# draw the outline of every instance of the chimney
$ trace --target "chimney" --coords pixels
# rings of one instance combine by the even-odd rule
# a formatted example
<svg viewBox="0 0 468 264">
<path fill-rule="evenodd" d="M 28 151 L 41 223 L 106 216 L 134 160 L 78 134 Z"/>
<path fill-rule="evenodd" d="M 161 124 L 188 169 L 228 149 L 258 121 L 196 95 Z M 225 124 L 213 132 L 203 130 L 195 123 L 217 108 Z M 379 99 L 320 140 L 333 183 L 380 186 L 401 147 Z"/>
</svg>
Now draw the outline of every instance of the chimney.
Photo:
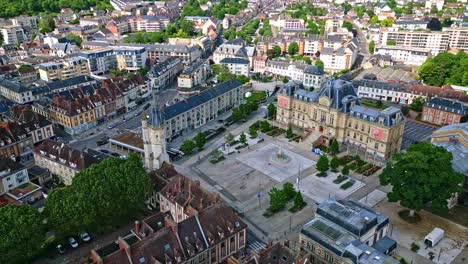
<svg viewBox="0 0 468 264">
<path fill-rule="evenodd" d="M 189 190 L 188 196 L 190 200 L 191 196 L 191 182 L 189 182 L 188 190 L 189 188 L 188 192 Z"/>
<path fill-rule="evenodd" d="M 137 219 L 137 221 L 135 221 L 135 233 L 138 235 L 140 231 L 140 223 Z"/>
</svg>

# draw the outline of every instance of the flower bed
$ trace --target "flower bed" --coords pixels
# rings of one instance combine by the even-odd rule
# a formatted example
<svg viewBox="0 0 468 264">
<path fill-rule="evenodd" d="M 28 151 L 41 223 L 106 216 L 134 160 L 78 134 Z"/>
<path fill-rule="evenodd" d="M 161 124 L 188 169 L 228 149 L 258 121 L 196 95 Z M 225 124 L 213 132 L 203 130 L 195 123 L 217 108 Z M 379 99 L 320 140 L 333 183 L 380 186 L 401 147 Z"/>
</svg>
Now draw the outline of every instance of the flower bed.
<svg viewBox="0 0 468 264">
<path fill-rule="evenodd" d="M 285 130 L 278 127 L 274 127 L 274 125 L 271 130 L 269 132 L 265 133 L 269 136 L 275 137 L 280 135 L 286 132 Z"/>
<path fill-rule="evenodd" d="M 340 165 L 342 165 L 343 166 L 348 164 L 354 160 L 354 158 L 352 156 L 348 155 L 346 156 L 345 156 L 339 159 L 340 161 Z"/>
<path fill-rule="evenodd" d="M 372 175 L 373 174 L 379 170 L 380 169 L 382 168 L 378 166 L 372 166 L 371 168 L 363 172 L 363 175 L 368 176 Z"/>
<path fill-rule="evenodd" d="M 224 160 L 225 160 L 225 157 L 223 156 L 220 157 L 215 159 L 210 159 L 210 163 L 215 164 Z"/>
<path fill-rule="evenodd" d="M 346 190 L 347 189 L 354 185 L 354 182 L 353 181 L 349 181 L 340 186 L 340 189 Z"/>
<path fill-rule="evenodd" d="M 347 176 L 339 175 L 333 182 L 333 183 L 338 184 L 339 184 L 348 179 L 348 178 Z"/>
</svg>

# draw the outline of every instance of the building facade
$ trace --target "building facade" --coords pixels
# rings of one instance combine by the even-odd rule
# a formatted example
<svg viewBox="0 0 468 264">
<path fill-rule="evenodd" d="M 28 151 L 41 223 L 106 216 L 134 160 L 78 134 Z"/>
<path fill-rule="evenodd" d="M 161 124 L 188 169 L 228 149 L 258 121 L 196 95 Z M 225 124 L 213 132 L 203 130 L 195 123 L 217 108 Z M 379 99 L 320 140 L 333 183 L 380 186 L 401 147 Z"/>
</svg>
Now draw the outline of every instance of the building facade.
<svg viewBox="0 0 468 264">
<path fill-rule="evenodd" d="M 326 80 L 326 76 L 324 71 L 319 67 L 312 65 L 307 65 L 304 70 L 304 74 L 303 85 L 306 87 L 310 88 L 319 89 Z"/>
<path fill-rule="evenodd" d="M 237 75 L 243 75 L 248 77 L 249 76 L 250 68 L 250 63 L 249 61 L 245 59 L 231 58 L 226 58 L 222 60 L 221 59 L 220 64 L 227 67 L 228 68 L 230 73 Z"/>
<path fill-rule="evenodd" d="M 468 103 L 465 103 L 447 99 L 435 97 L 424 103 L 422 114 L 422 120 L 425 121 L 442 126 L 467 122 L 468 120 Z"/>
<path fill-rule="evenodd" d="M 192 88 L 200 85 L 204 83 L 207 79 L 211 73 L 211 69 L 208 61 L 201 59 L 195 62 L 187 68 L 181 72 L 177 79 L 179 88 Z"/>
<path fill-rule="evenodd" d="M 431 50 L 426 48 L 412 48 L 396 46 L 380 46 L 375 48 L 375 54 L 388 55 L 392 57 L 392 59 L 398 63 L 419 66 L 423 64 L 431 54 Z"/>
<path fill-rule="evenodd" d="M 379 40 L 380 45 L 387 45 L 391 42 L 394 42 L 396 46 L 410 48 L 419 48 L 430 49 L 433 56 L 435 56 L 439 53 L 447 50 L 449 46 L 450 34 L 447 32 L 414 31 L 401 31 L 397 28 L 382 28 L 380 33 Z"/>
<path fill-rule="evenodd" d="M 148 73 L 148 77 L 150 80 L 150 86 L 154 89 L 160 89 L 164 88 L 168 86 L 173 82 L 174 82 L 180 72 L 182 71 L 183 67 L 181 59 L 177 57 L 171 57 L 166 60 L 155 65 L 154 65 Z"/>
<path fill-rule="evenodd" d="M 277 121 L 285 125 L 292 125 L 306 130 L 320 133 L 323 144 L 328 144 L 334 138 L 343 143 L 357 148 L 380 159 L 387 159 L 400 150 L 404 126 L 404 117 L 399 109 L 392 107 L 382 110 L 373 109 L 361 106 L 352 83 L 342 80 L 329 80 L 318 91 L 310 92 L 302 89 L 302 83 L 287 83 L 278 94 Z"/>
<path fill-rule="evenodd" d="M 20 161 L 27 161 L 32 158 L 33 142 L 32 138 L 24 127 L 16 122 L 6 121 L 8 122 L 0 122 L 0 156 L 8 158 L 13 160 Z"/>
<path fill-rule="evenodd" d="M 48 82 L 58 80 L 62 80 L 83 75 L 90 75 L 90 68 L 87 60 L 77 57 L 73 58 L 69 58 L 59 62 L 51 62 L 43 63 L 39 65 L 39 74 L 41 79 Z"/>
<path fill-rule="evenodd" d="M 22 26 L 16 25 L 8 25 L 0 28 L 0 32 L 3 36 L 3 44 L 20 44 L 25 41 L 27 40 L 27 38 Z"/>
</svg>

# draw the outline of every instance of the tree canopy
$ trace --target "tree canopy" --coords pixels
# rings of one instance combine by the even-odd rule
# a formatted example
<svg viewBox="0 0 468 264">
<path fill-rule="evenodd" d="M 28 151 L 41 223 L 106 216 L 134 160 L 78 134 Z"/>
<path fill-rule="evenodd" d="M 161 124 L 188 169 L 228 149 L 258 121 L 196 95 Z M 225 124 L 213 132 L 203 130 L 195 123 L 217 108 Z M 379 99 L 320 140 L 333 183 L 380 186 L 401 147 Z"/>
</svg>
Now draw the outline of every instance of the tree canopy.
<svg viewBox="0 0 468 264">
<path fill-rule="evenodd" d="M 329 168 L 329 161 L 327 157 L 328 156 L 324 154 L 322 155 L 321 155 L 317 163 L 316 164 L 316 169 L 321 173 L 319 174 L 324 174 Z"/>
<path fill-rule="evenodd" d="M 41 13 L 54 13 L 59 12 L 62 7 L 69 7 L 75 11 L 86 10 L 92 7 L 96 7 L 99 9 L 113 9 L 108 0 L 40 0 L 23 0 L 19 1 L 5 0 L 0 0 L 0 6 L 2 7 L 0 10 L 0 17 L 5 18 L 14 17 L 23 14 L 35 15 Z"/>
<path fill-rule="evenodd" d="M 423 80 L 425 84 L 435 86 L 441 86 L 445 84 L 450 84 L 464 86 L 468 86 L 468 71 L 465 69 L 468 69 L 468 57 L 467 53 L 460 51 L 456 55 L 446 52 L 439 53 L 438 55 L 433 58 L 429 58 L 420 66 L 419 71 L 419 77 Z"/>
<path fill-rule="evenodd" d="M 394 158 L 387 166 L 379 177 L 382 185 L 392 185 L 392 191 L 388 193 L 389 202 L 400 202 L 402 206 L 406 207 L 412 210 L 418 211 L 422 209 L 425 204 L 432 203 L 432 208 L 436 211 L 443 212 L 447 210 L 447 200 L 453 197 L 454 194 L 462 190 L 461 186 L 464 180 L 464 176 L 454 171 L 452 167 L 452 155 L 442 147 L 438 147 L 426 142 L 420 142 L 409 147 L 406 153 L 399 153 L 395 154 Z"/>
<path fill-rule="evenodd" d="M 28 205 L 8 205 L 0 209 L 0 263 L 26 263 L 40 251 L 45 239 L 45 228 L 42 222 L 42 218 L 37 210 Z"/>
<path fill-rule="evenodd" d="M 72 185 L 60 189 L 54 190 L 45 202 L 45 212 L 49 222 L 59 236 L 75 234 L 84 230 L 91 231 L 95 231 L 112 224 L 119 220 L 125 219 L 129 216 L 137 209 L 143 206 L 150 194 L 152 189 L 151 182 L 143 167 L 141 160 L 136 155 L 130 155 L 127 159 L 109 158 L 98 164 L 95 164 L 77 173 L 73 179 Z"/>
<path fill-rule="evenodd" d="M 299 46 L 297 42 L 294 42 L 290 43 L 288 47 L 288 51 L 289 55 L 293 55 L 297 53 L 299 50 Z"/>
</svg>

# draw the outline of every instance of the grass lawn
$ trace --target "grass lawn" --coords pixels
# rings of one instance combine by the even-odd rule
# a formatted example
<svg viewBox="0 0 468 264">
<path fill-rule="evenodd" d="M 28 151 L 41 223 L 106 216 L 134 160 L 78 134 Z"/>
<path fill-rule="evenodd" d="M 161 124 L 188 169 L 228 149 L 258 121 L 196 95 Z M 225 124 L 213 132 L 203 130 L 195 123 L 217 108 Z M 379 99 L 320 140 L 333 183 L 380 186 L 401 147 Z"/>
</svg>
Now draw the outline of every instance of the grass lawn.
<svg viewBox="0 0 468 264">
<path fill-rule="evenodd" d="M 252 92 L 252 95 L 250 97 L 244 98 L 246 101 L 253 102 L 259 102 L 260 99 L 265 99 L 266 97 L 266 93 L 265 91 L 261 91 L 259 92 Z"/>
<path fill-rule="evenodd" d="M 379 105 L 378 105 L 376 101 L 368 100 L 361 100 L 361 104 L 368 107 L 379 109 L 384 109 L 388 107 L 383 104 Z"/>
</svg>

